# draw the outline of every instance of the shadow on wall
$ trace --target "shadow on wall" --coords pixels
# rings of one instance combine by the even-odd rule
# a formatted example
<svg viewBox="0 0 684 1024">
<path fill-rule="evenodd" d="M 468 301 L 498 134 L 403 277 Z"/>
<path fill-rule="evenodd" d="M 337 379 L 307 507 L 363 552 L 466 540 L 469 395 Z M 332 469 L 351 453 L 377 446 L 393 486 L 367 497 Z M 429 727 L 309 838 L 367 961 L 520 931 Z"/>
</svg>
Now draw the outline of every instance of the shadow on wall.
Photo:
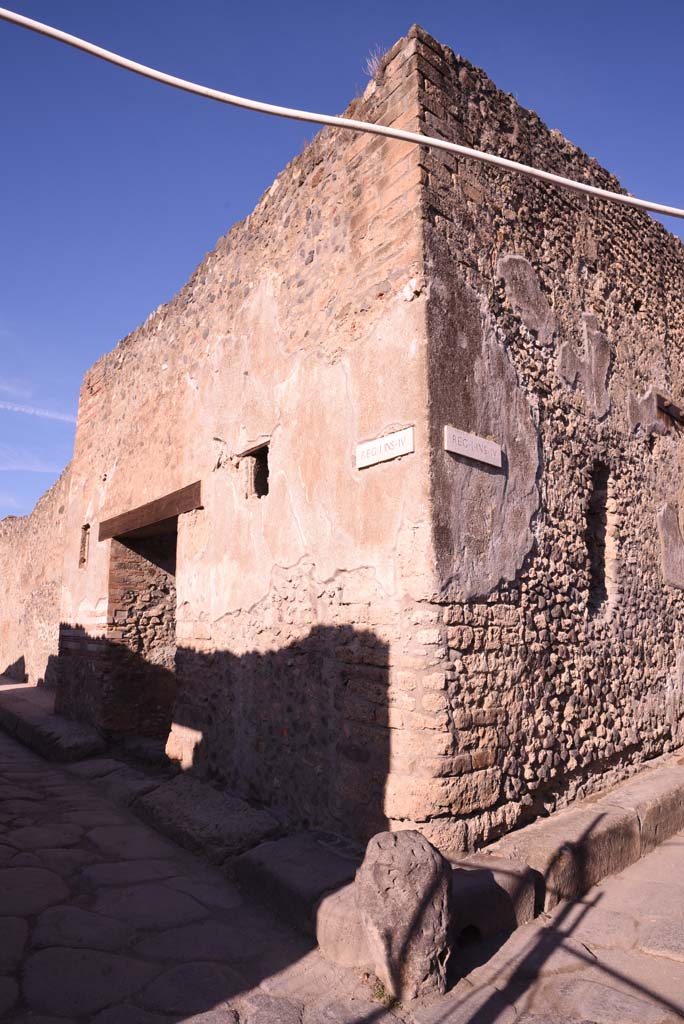
<svg viewBox="0 0 684 1024">
<path fill-rule="evenodd" d="M 109 732 L 165 737 L 172 731 L 171 747 L 183 757 L 183 766 L 247 799 L 282 810 L 294 826 L 325 828 L 364 839 L 388 827 L 383 804 L 389 766 L 388 689 L 389 649 L 374 633 L 347 627 L 317 627 L 280 650 L 236 655 L 224 650 L 209 652 L 179 646 L 175 658 L 176 671 L 151 663 L 123 642 L 89 637 L 81 627 L 61 627 L 56 711 L 66 716 L 89 722 Z"/>
<path fill-rule="evenodd" d="M 8 680 L 21 683 L 26 683 L 28 679 L 25 662 L 25 658 L 23 655 L 7 666 L 0 674 L 0 676 L 4 677 Z"/>
</svg>

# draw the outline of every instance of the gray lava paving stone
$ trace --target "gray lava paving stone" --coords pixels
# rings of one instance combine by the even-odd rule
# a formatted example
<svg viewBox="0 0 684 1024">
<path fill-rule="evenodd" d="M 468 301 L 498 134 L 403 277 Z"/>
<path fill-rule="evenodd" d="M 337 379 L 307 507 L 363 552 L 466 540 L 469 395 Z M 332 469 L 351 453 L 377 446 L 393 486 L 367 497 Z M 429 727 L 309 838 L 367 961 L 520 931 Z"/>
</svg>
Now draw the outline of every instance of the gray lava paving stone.
<svg viewBox="0 0 684 1024">
<path fill-rule="evenodd" d="M 147 859 L 162 858 L 172 856 L 176 852 L 172 844 L 164 840 L 147 827 L 135 825 L 114 825 L 94 828 L 87 834 L 87 838 L 91 841 L 107 856 L 135 859 Z"/>
<path fill-rule="evenodd" d="M 211 1009 L 219 1003 L 235 996 L 246 987 L 243 979 L 235 972 L 228 968 L 206 963 L 189 963 L 170 969 L 155 979 L 137 999 L 148 1008 L 171 1014 L 197 1014 Z"/>
<path fill-rule="evenodd" d="M 121 863 L 101 863 L 86 867 L 81 873 L 81 877 L 90 884 L 97 886 L 103 886 L 133 885 L 137 883 L 162 879 L 176 876 L 180 866 L 173 861 L 155 860 L 135 860 Z"/>
<path fill-rule="evenodd" d="M 45 948 L 62 946 L 101 950 L 116 950 L 126 944 L 133 937 L 133 930 L 124 923 L 75 906 L 66 906 L 62 905 L 48 909 L 41 914 L 32 932 L 32 944 L 34 948 Z"/>
<path fill-rule="evenodd" d="M 43 868 L 31 867 L 8 867 L 0 869 L 0 905 L 4 914 L 25 916 L 38 913 L 50 906 L 64 901 L 68 896 L 68 891 L 62 879 L 56 874 Z"/>
<path fill-rule="evenodd" d="M 28 925 L 25 920 L 15 917 L 1 917 L 0 922 L 0 970 L 10 970 L 19 962 L 28 936 Z"/>
<path fill-rule="evenodd" d="M 69 847 L 79 842 L 83 835 L 83 830 L 80 826 L 65 824 L 30 826 L 13 830 L 5 835 L 5 841 L 15 846 L 19 849 L 32 852 L 45 848 Z"/>
<path fill-rule="evenodd" d="M 129 997 L 141 989 L 159 971 L 159 967 L 126 957 L 100 951 L 52 948 L 40 951 L 30 956 L 25 965 L 23 980 L 24 998 L 32 1009 L 60 1015 L 83 1015 L 96 1012 L 115 1002 Z"/>
<path fill-rule="evenodd" d="M 152 882 L 122 889 L 109 888 L 97 897 L 95 908 L 97 912 L 125 921 L 137 927 L 160 930 L 176 927 L 208 916 L 208 909 L 189 896 L 158 883 Z"/>
</svg>

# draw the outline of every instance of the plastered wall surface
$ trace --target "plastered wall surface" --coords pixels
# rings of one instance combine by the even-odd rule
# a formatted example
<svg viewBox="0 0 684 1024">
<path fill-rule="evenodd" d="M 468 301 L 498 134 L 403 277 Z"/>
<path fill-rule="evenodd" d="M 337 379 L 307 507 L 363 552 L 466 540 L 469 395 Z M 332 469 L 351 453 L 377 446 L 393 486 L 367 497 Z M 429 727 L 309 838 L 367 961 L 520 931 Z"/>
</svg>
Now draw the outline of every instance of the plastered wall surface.
<svg viewBox="0 0 684 1024">
<path fill-rule="evenodd" d="M 420 602 L 434 592 L 428 508 L 426 298 L 421 277 L 423 237 L 418 191 L 421 175 L 416 148 L 326 130 L 277 178 L 252 215 L 218 243 L 181 292 L 88 372 L 81 393 L 64 565 L 63 646 L 69 665 L 59 703 L 61 711 L 110 727 L 125 717 L 125 687 L 112 703 L 111 658 L 85 637 L 118 638 L 106 595 L 112 542 L 91 542 L 88 565 L 78 568 L 78 535 L 86 522 L 96 538 L 99 522 L 200 480 L 203 508 L 178 518 L 176 699 L 169 751 L 187 766 L 256 799 L 281 805 L 298 821 L 360 832 L 370 832 L 394 817 L 395 789 L 387 780 L 407 768 L 401 754 L 407 743 L 415 753 L 432 740 L 422 696 L 430 690 Z M 404 41 L 386 57 L 383 82 L 351 106 L 351 114 L 411 128 L 418 116 L 414 49 Z M 416 452 L 363 470 L 355 468 L 356 444 L 413 426 Z M 267 442 L 270 490 L 263 498 L 249 492 L 249 458 L 241 455 Z"/>
</svg>

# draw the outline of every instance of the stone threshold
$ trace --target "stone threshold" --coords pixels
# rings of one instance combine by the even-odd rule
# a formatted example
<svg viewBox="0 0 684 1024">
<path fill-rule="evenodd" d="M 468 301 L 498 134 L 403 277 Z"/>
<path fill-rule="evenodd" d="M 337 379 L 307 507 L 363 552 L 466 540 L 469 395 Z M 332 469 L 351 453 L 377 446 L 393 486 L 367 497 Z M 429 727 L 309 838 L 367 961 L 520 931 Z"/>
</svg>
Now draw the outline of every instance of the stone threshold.
<svg viewBox="0 0 684 1024">
<path fill-rule="evenodd" d="M 10 735 L 48 760 L 63 762 L 79 761 L 83 758 L 103 753 L 107 745 L 104 737 L 99 731 L 89 726 L 66 719 L 54 713 L 55 692 L 47 687 L 35 687 L 22 684 L 4 685 L 0 686 L 0 727 Z"/>
</svg>

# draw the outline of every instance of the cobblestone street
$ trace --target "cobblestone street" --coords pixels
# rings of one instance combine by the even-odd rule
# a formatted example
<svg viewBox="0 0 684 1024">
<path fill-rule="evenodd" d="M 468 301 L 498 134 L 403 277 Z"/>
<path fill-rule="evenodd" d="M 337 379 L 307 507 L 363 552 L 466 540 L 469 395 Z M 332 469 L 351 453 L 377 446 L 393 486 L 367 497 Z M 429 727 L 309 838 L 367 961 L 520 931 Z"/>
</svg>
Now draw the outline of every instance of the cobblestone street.
<svg viewBox="0 0 684 1024">
<path fill-rule="evenodd" d="M 684 836 L 675 836 L 636 864 L 591 890 L 582 901 L 563 905 L 519 930 L 499 949 L 494 949 L 445 997 L 429 1007 L 385 1009 L 358 972 L 341 970 L 323 959 L 308 940 L 250 902 L 220 873 L 158 834 L 98 791 L 98 785 L 43 760 L 0 732 L 0 1019 L 8 1024 L 87 1024 L 161 1024 L 177 1020 L 218 1024 L 371 1024 L 401 1020 L 418 1024 L 671 1024 L 684 1018 Z M 456 963 L 478 955 L 475 948 L 455 952 Z"/>
<path fill-rule="evenodd" d="M 396 1019 L 368 998 L 369 992 L 356 977 L 327 963 L 303 936 L 287 929 L 264 910 L 246 904 L 237 888 L 216 871 L 154 832 L 127 811 L 98 794 L 97 786 L 45 761 L 0 732 L 0 1020 L 14 1024 L 55 1024 L 72 1021 L 106 1024 L 159 1024 L 171 1020 L 210 1024 L 297 1024 L 335 1024 Z"/>
</svg>

